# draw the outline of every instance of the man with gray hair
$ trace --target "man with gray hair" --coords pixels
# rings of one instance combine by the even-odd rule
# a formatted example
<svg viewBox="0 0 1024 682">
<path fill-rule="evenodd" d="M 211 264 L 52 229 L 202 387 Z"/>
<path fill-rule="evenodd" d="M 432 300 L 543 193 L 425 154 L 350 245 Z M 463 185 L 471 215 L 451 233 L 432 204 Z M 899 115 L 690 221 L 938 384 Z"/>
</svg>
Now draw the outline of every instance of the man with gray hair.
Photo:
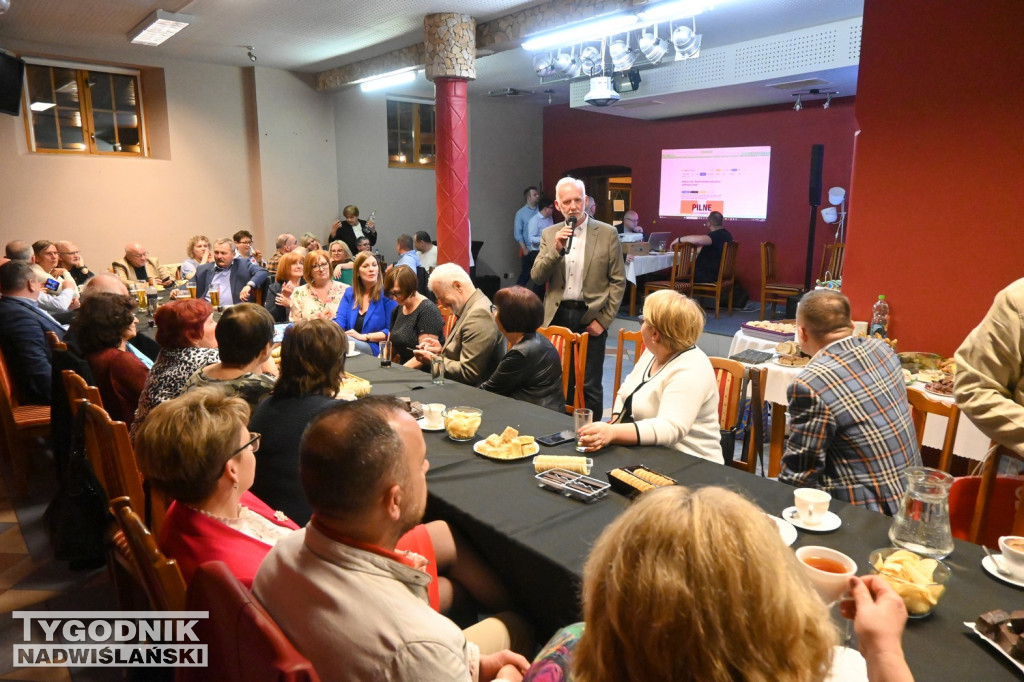
<svg viewBox="0 0 1024 682">
<path fill-rule="evenodd" d="M 159 260 L 150 256 L 147 248 L 140 243 L 134 242 L 125 245 L 125 254 L 123 260 L 112 262 L 112 271 L 126 283 L 143 280 L 148 282 L 155 279 L 161 285 L 168 286 L 172 283 L 173 275 L 168 267 L 160 265 Z"/>
<path fill-rule="evenodd" d="M 34 255 L 31 243 L 20 240 L 14 240 L 6 244 L 5 251 L 6 256 L 9 260 L 14 261 L 32 262 L 34 259 Z"/>
<path fill-rule="evenodd" d="M 428 286 L 436 298 L 438 305 L 447 307 L 457 319 L 443 346 L 435 338 L 429 337 L 413 351 L 421 366 L 429 366 L 434 356 L 442 356 L 444 365 L 445 376 L 461 383 L 476 386 L 488 379 L 504 355 L 506 344 L 493 318 L 491 302 L 486 295 L 474 286 L 468 274 L 458 264 L 447 263 L 436 266 L 428 281 Z"/>
<path fill-rule="evenodd" d="M 876 338 L 854 337 L 848 298 L 833 290 L 818 290 L 807 293 L 797 307 L 797 340 L 804 353 L 813 356 L 788 390 L 791 432 L 782 461 L 779 481 L 796 486 L 820 488 L 841 500 L 893 515 L 898 509 L 904 493 L 903 472 L 907 467 L 922 465 L 899 358 L 887 343 Z"/>
<path fill-rule="evenodd" d="M 286 254 L 294 250 L 297 245 L 297 239 L 293 234 L 287 233 L 281 233 L 277 238 L 275 243 L 276 251 L 267 264 L 267 270 L 271 278 L 276 277 L 276 273 L 279 261 Z"/>
<path fill-rule="evenodd" d="M 51 404 L 51 351 L 45 335 L 47 331 L 52 331 L 62 338 L 65 332 L 65 328 L 39 306 L 38 299 L 44 287 L 39 281 L 35 269 L 30 263 L 13 259 L 0 267 L 0 344 L 15 387 L 21 402 L 27 404 Z"/>
<path fill-rule="evenodd" d="M 583 181 L 566 176 L 557 182 L 555 205 L 567 219 L 542 231 L 540 250 L 531 272 L 532 281 L 542 285 L 547 283 L 547 293 L 545 297 L 545 325 L 565 326 L 575 333 L 589 334 L 584 383 L 585 407 L 592 409 L 596 420 L 603 414 L 603 368 L 608 328 L 618 312 L 625 290 L 625 274 L 621 248 L 615 228 L 588 215 L 585 211 L 586 194 Z M 581 380 L 574 377 L 570 385 Z"/>
<path fill-rule="evenodd" d="M 212 247 L 214 262 L 200 265 L 195 274 L 196 290 L 196 297 L 210 299 L 209 291 L 216 290 L 219 294 L 219 305 L 225 307 L 247 301 L 254 290 L 261 289 L 268 278 L 268 271 L 255 265 L 249 260 L 235 258 L 234 240 L 224 237 L 214 241 Z"/>
</svg>

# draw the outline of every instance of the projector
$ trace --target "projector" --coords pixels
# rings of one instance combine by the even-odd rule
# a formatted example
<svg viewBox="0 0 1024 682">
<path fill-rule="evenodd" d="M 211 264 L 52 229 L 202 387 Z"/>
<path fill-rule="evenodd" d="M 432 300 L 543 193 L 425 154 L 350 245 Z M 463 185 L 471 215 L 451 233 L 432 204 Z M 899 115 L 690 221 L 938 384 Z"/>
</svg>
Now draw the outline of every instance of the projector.
<svg viewBox="0 0 1024 682">
<path fill-rule="evenodd" d="M 602 77 L 592 77 L 589 92 L 585 95 L 584 100 L 587 104 L 599 107 L 603 107 L 611 105 L 620 100 L 620 96 L 614 89 L 612 77 Z"/>
</svg>

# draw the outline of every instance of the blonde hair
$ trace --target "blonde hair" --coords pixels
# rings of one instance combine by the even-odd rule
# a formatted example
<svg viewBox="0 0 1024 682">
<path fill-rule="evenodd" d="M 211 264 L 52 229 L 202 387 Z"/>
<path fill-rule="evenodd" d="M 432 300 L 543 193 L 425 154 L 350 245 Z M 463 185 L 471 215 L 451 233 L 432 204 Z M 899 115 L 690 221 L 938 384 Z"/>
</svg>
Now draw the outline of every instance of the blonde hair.
<svg viewBox="0 0 1024 682">
<path fill-rule="evenodd" d="M 205 241 L 209 250 L 211 243 L 208 237 L 201 235 L 194 235 L 187 240 L 186 251 L 186 257 L 194 259 L 195 257 L 193 251 L 196 244 L 201 241 Z"/>
<path fill-rule="evenodd" d="M 369 295 L 371 301 L 379 301 L 381 297 L 383 289 L 383 275 L 379 270 L 377 278 L 371 289 L 367 290 L 359 273 L 361 266 L 368 260 L 376 260 L 375 255 L 371 252 L 360 252 L 355 259 L 353 267 L 353 309 L 358 308 L 361 304 L 361 299 L 363 295 Z"/>
<path fill-rule="evenodd" d="M 335 240 L 328 245 L 328 252 L 329 254 L 331 249 L 336 245 L 341 248 L 345 255 L 345 260 L 341 262 L 346 262 L 352 260 L 353 256 L 346 242 L 339 240 Z"/>
<path fill-rule="evenodd" d="M 660 333 L 666 346 L 675 351 L 683 350 L 694 346 L 703 331 L 705 318 L 702 308 L 693 300 L 675 291 L 667 290 L 659 290 L 646 297 L 643 308 L 644 320 Z"/>
<path fill-rule="evenodd" d="M 837 636 L 827 608 L 808 583 L 793 553 L 783 543 L 774 524 L 760 509 L 734 492 L 714 486 L 693 491 L 678 485 L 647 492 L 601 534 L 585 565 L 583 587 L 585 631 L 575 652 L 572 669 L 578 682 L 616 680 L 729 681 L 807 681 L 825 678 Z"/>
</svg>

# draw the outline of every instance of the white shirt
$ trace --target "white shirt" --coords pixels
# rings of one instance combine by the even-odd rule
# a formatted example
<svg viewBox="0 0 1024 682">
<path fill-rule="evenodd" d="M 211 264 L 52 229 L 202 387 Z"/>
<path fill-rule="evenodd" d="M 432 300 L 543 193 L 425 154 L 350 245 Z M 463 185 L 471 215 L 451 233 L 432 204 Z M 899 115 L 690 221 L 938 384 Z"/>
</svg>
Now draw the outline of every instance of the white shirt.
<svg viewBox="0 0 1024 682">
<path fill-rule="evenodd" d="M 588 221 L 586 217 L 583 222 L 578 224 L 574 230 L 571 248 L 564 257 L 565 275 L 565 287 L 562 300 L 583 300 L 583 278 L 585 263 L 585 251 Z"/>
<path fill-rule="evenodd" d="M 428 270 L 437 266 L 437 246 L 432 246 L 428 251 L 419 253 L 420 265 Z"/>
</svg>

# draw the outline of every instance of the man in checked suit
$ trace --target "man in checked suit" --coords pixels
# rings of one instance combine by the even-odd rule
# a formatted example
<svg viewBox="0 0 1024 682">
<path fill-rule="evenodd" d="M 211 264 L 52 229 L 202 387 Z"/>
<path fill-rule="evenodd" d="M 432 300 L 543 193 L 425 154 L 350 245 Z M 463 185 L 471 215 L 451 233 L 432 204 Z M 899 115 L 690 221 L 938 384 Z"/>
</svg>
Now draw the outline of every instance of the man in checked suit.
<svg viewBox="0 0 1024 682">
<path fill-rule="evenodd" d="M 51 376 L 52 370 L 50 348 L 44 333 L 52 330 L 60 337 L 64 336 L 65 328 L 38 306 L 38 299 L 43 287 L 29 262 L 11 261 L 0 266 L 0 290 L 3 294 L 0 300 L 0 346 L 21 402 L 28 404 L 51 404 Z"/>
<path fill-rule="evenodd" d="M 817 487 L 830 493 L 833 497 L 892 515 L 897 511 L 905 489 L 902 476 L 906 467 L 922 465 L 899 358 L 882 339 L 852 336 L 849 300 L 834 290 L 817 290 L 804 295 L 797 308 L 797 340 L 804 352 L 813 356 L 788 391 L 791 434 L 784 453 L 779 480 L 797 486 Z"/>
<path fill-rule="evenodd" d="M 234 243 L 231 238 L 222 238 L 213 242 L 213 252 L 214 262 L 200 265 L 195 276 L 197 297 L 209 299 L 209 291 L 212 287 L 220 292 L 220 305 L 226 307 L 239 303 L 249 301 L 255 290 L 262 288 L 268 277 L 268 271 L 257 266 L 247 259 L 236 259 Z"/>
<path fill-rule="evenodd" d="M 585 406 L 593 411 L 595 421 L 603 415 L 603 367 L 608 328 L 617 313 L 625 291 L 625 275 L 621 248 L 615 228 L 588 216 L 584 209 L 587 198 L 583 181 L 565 176 L 555 185 L 556 206 L 568 222 L 575 218 L 575 228 L 564 222 L 546 228 L 542 233 L 540 249 L 531 272 L 531 278 L 538 284 L 548 283 L 545 301 L 545 325 L 565 326 L 575 333 L 589 333 L 584 382 Z"/>
</svg>

